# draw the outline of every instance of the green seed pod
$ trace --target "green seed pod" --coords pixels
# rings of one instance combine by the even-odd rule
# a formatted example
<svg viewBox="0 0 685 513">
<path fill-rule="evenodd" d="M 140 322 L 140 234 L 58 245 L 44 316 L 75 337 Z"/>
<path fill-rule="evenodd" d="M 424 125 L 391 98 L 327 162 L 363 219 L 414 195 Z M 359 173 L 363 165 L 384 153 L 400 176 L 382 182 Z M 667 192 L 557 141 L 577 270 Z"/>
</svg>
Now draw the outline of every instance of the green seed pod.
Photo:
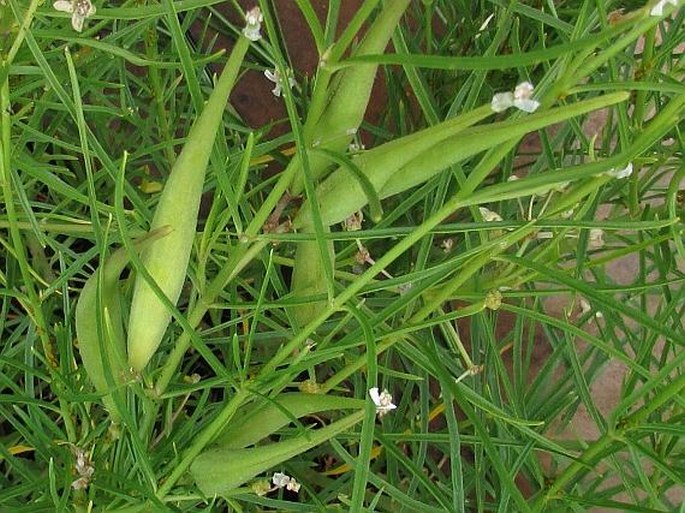
<svg viewBox="0 0 685 513">
<path fill-rule="evenodd" d="M 207 496 L 217 495 L 222 496 L 230 493 L 251 479 L 273 467 L 319 445 L 348 430 L 363 419 L 364 410 L 349 414 L 323 428 L 309 431 L 280 442 L 244 449 L 212 448 L 199 455 L 193 462 L 190 468 L 190 473 L 200 490 Z"/>
<path fill-rule="evenodd" d="M 98 392 L 103 394 L 111 391 L 113 387 L 125 384 L 131 377 L 126 363 L 125 344 L 118 283 L 120 274 L 129 262 L 128 254 L 125 248 L 120 248 L 112 254 L 86 282 L 80 294 L 75 311 L 75 321 L 79 352 L 86 372 Z M 137 248 L 142 249 L 170 232 L 167 228 L 151 233 L 135 243 Z M 102 400 L 114 420 L 120 419 L 112 395 L 104 395 Z"/>
<path fill-rule="evenodd" d="M 522 118 L 473 127 L 476 122 L 487 116 L 489 107 L 481 107 L 473 111 L 365 152 L 354 159 L 355 164 L 367 177 L 381 198 L 385 198 L 408 189 L 426 181 L 447 167 L 510 140 L 520 137 L 532 131 L 627 100 L 628 96 L 626 92 L 616 92 L 568 105 L 532 114 Z M 366 205 L 367 200 L 362 186 L 352 178 L 348 170 L 340 167 L 321 183 L 317 190 L 323 224 L 331 225 L 343 220 Z M 296 229 L 309 228 L 312 224 L 310 210 L 306 202 L 293 222 Z"/>
<path fill-rule="evenodd" d="M 171 302 L 175 304 L 178 300 L 186 277 L 186 273 L 196 229 L 199 206 L 206 170 L 217 132 L 220 126 L 226 104 L 249 44 L 248 39 L 243 35 L 237 42 L 219 79 L 202 112 L 192 127 L 184 146 L 172 169 L 156 209 L 151 226 L 152 230 L 165 226 L 171 226 L 171 233 L 144 252 L 141 259 L 148 272 Z M 145 367 L 159 346 L 170 320 L 170 313 L 143 277 L 137 276 L 135 283 L 128 329 L 128 353 L 130 365 L 139 372 Z"/>
<path fill-rule="evenodd" d="M 388 181 L 394 180 L 394 175 L 404 166 L 415 160 L 424 160 L 426 165 L 430 165 L 430 159 L 425 158 L 436 144 L 457 135 L 493 113 L 489 107 L 482 107 L 434 126 L 384 144 L 360 154 L 352 159 L 354 163 L 368 179 L 376 191 L 381 191 Z M 322 218 L 325 225 L 330 225 L 343 220 L 366 205 L 367 197 L 362 186 L 345 167 L 341 166 L 320 184 L 317 191 Z M 298 229 L 310 230 L 312 225 L 310 208 L 305 202 L 294 222 L 294 226 Z"/>
<path fill-rule="evenodd" d="M 340 153 L 345 152 L 361 123 L 365 114 L 378 68 L 378 64 L 356 64 L 341 72 L 339 77 L 329 86 L 332 92 L 328 104 L 318 120 L 313 120 L 312 128 L 305 133 L 308 143 L 315 145 L 320 149 L 325 149 Z M 374 21 L 354 55 L 357 56 L 383 53 L 402 16 L 410 3 L 410 0 L 396 0 L 388 2 Z M 318 178 L 331 164 L 330 159 L 320 154 L 311 154 L 308 160 L 313 179 Z M 301 173 L 291 188 L 293 194 L 298 194 L 304 189 Z M 292 165 L 302 165 L 295 158 Z M 308 125 L 312 120 L 308 120 Z"/>
<path fill-rule="evenodd" d="M 316 240 L 298 242 L 294 263 L 291 287 L 293 299 L 304 299 L 308 297 L 327 294 L 326 275 L 319 245 Z M 304 327 L 317 316 L 328 301 L 324 300 L 312 302 L 291 307 L 291 312 L 295 318 L 299 328 Z M 326 248 L 329 254 L 330 262 L 334 262 L 335 255 L 332 241 L 326 241 Z M 328 225 L 324 231 L 329 232 Z"/>
</svg>

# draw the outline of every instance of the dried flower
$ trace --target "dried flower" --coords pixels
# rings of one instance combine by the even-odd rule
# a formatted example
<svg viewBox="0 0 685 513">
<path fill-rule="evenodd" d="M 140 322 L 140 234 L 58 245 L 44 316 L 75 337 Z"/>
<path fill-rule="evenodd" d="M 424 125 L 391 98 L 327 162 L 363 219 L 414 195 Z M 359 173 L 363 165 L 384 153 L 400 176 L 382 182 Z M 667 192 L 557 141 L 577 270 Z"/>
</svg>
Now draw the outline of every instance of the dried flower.
<svg viewBox="0 0 685 513">
<path fill-rule="evenodd" d="M 398 407 L 392 402 L 393 399 L 390 393 L 385 389 L 379 393 L 379 389 L 376 387 L 374 387 L 369 389 L 368 393 L 373 402 L 376 407 L 376 411 L 379 417 L 381 417 L 393 410 Z"/>
<path fill-rule="evenodd" d="M 494 311 L 498 310 L 500 308 L 502 301 L 502 295 L 500 291 L 496 289 L 487 292 L 484 303 L 487 308 Z"/>
<path fill-rule="evenodd" d="M 94 474 L 95 470 L 89 457 L 84 450 L 78 447 L 73 447 L 73 452 L 76 457 L 75 470 L 79 478 L 73 481 L 71 485 L 74 490 L 82 490 L 87 488 Z"/>
<path fill-rule="evenodd" d="M 254 7 L 246 13 L 245 19 L 246 25 L 243 30 L 243 35 L 251 41 L 257 41 L 262 38 L 260 32 L 261 28 L 261 24 L 263 20 L 263 16 L 259 7 Z"/>
<path fill-rule="evenodd" d="M 291 478 L 289 482 L 286 485 L 286 489 L 293 492 L 298 493 L 301 487 L 301 484 L 297 482 L 294 478 Z"/>
<path fill-rule="evenodd" d="M 271 488 L 270 483 L 266 480 L 262 479 L 252 483 L 250 486 L 251 490 L 258 496 L 263 496 L 270 492 Z"/>
<path fill-rule="evenodd" d="M 275 87 L 271 90 L 275 97 L 280 97 L 282 93 L 284 80 L 282 78 L 277 68 L 272 71 L 267 69 L 264 72 L 265 77 L 271 82 L 275 83 Z M 296 82 L 288 71 L 288 88 L 291 89 L 295 86 Z"/>
<path fill-rule="evenodd" d="M 503 220 L 501 216 L 496 212 L 492 211 L 485 207 L 479 207 L 479 211 L 481 216 L 482 216 L 484 221 L 489 222 L 495 222 Z"/>
<path fill-rule="evenodd" d="M 398 285 L 398 292 L 401 296 L 407 294 L 413 287 L 413 286 L 412 282 L 408 282 Z"/>
<path fill-rule="evenodd" d="M 603 238 L 604 232 L 601 228 L 591 228 L 589 235 L 589 240 L 591 245 L 597 247 L 602 247 L 605 243 Z"/>
<path fill-rule="evenodd" d="M 357 263 L 361 265 L 370 261 L 371 259 L 370 254 L 367 248 L 359 243 L 359 249 L 354 258 Z"/>
<path fill-rule="evenodd" d="M 322 390 L 322 386 L 313 379 L 308 379 L 303 381 L 298 384 L 298 388 L 302 393 L 311 394 L 319 394 Z"/>
<path fill-rule="evenodd" d="M 96 13 L 96 9 L 89 0 L 58 0 L 52 4 L 55 10 L 62 12 L 71 13 L 72 15 L 71 19 L 72 25 L 75 31 L 80 32 L 82 31 L 85 19 L 91 17 Z"/>
<path fill-rule="evenodd" d="M 358 231 L 362 229 L 363 218 L 363 214 L 361 210 L 352 214 L 347 218 L 343 222 L 343 230 L 350 232 L 354 231 Z"/>
<path fill-rule="evenodd" d="M 650 16 L 659 16 L 659 17 L 663 15 L 663 11 L 667 4 L 671 4 L 677 7 L 678 5 L 678 0 L 660 0 L 657 4 L 654 5 L 650 11 Z"/>
</svg>

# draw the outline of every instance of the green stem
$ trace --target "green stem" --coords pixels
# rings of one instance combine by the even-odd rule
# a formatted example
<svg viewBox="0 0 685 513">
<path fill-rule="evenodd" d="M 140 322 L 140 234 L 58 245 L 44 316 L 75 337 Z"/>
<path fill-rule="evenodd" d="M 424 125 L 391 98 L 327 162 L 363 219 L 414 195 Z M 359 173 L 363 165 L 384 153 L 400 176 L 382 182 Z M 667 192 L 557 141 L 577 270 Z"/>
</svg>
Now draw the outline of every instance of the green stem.
<svg viewBox="0 0 685 513">
<path fill-rule="evenodd" d="M 0 82 L 5 82 L 9 74 L 9 69 L 19 49 L 22 45 L 26 34 L 28 31 L 34 17 L 36 11 L 42 0 L 31 0 L 25 16 L 13 43 L 13 44 L 9 51 L 5 61 L 4 66 L 0 66 Z M 17 18 L 19 18 L 19 14 L 15 8 L 16 4 L 12 3 L 11 5 Z"/>
<path fill-rule="evenodd" d="M 24 306 L 29 317 L 33 320 L 51 374 L 59 369 L 59 361 L 49 334 L 48 327 L 45 319 L 40 297 L 35 287 L 34 273 L 28 263 L 28 257 L 25 244 L 16 221 L 17 217 L 12 186 L 11 157 L 11 108 L 8 76 L 9 62 L 5 60 L 0 63 L 0 75 L 5 77 L 0 86 L 0 181 L 8 222 L 11 242 L 20 271 L 28 302 Z M 70 441 L 75 441 L 77 437 L 75 426 L 72 420 L 71 412 L 61 398 L 61 394 L 57 393 L 67 434 Z M 59 383 L 59 379 L 54 382 Z"/>
<path fill-rule="evenodd" d="M 173 147 L 169 120 L 167 111 L 164 105 L 164 95 L 159 68 L 151 65 L 148 69 L 148 76 L 153 95 L 153 101 L 157 118 L 159 121 L 158 131 L 161 140 L 169 143 L 164 149 L 165 154 L 169 167 L 173 166 L 176 156 Z M 156 25 L 151 25 L 147 30 L 145 41 L 145 47 L 147 56 L 154 61 L 158 59 L 158 35 Z"/>
<path fill-rule="evenodd" d="M 216 277 L 210 284 L 189 315 L 188 322 L 192 327 L 196 327 L 200 322 L 218 296 L 223 290 L 253 259 L 257 257 L 263 248 L 269 244 L 269 240 L 259 240 L 251 245 L 238 248 Z M 171 381 L 190 344 L 191 336 L 185 330 L 178 339 L 162 370 L 161 375 L 155 386 L 155 395 L 158 397 L 162 395 Z"/>
<path fill-rule="evenodd" d="M 228 423 L 240 407 L 249 397 L 250 393 L 245 387 L 238 391 L 215 419 L 195 438 L 193 443 L 185 453 L 180 461 L 169 476 L 160 487 L 157 493 L 158 498 L 163 499 L 171 490 L 175 484 L 185 473 L 194 460 L 202 451 L 206 446 L 212 442 L 219 433 Z"/>
<path fill-rule="evenodd" d="M 273 373 L 277 367 L 315 331 L 327 318 L 340 309 L 341 306 L 351 299 L 379 274 L 383 270 L 412 246 L 428 234 L 447 217 L 464 206 L 469 204 L 468 195 L 457 194 L 433 215 L 414 231 L 389 250 L 371 266 L 355 281 L 351 284 L 330 302 L 315 319 L 302 329 L 293 339 L 280 349 L 276 355 L 268 362 L 264 366 L 259 374 L 258 379 L 263 379 Z"/>
</svg>

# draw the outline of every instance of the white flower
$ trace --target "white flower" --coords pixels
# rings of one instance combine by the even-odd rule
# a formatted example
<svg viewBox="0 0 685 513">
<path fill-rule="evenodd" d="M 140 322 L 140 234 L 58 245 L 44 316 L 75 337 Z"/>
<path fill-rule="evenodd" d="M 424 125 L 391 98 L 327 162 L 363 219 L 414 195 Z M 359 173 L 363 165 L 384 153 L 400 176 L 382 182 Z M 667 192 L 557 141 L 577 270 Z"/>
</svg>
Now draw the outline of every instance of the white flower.
<svg viewBox="0 0 685 513">
<path fill-rule="evenodd" d="M 276 487 L 281 488 L 285 487 L 290 481 L 290 477 L 289 476 L 285 474 L 280 472 L 277 472 L 273 474 L 272 478 L 272 482 Z"/>
<path fill-rule="evenodd" d="M 497 213 L 490 210 L 484 207 L 479 207 L 479 211 L 481 216 L 482 216 L 484 221 L 489 222 L 495 222 L 503 220 L 501 216 Z"/>
<path fill-rule="evenodd" d="M 509 92 L 503 93 L 498 93 L 493 96 L 491 103 L 491 107 L 493 111 L 498 113 L 504 111 L 513 106 L 514 97 L 513 93 Z"/>
<path fill-rule="evenodd" d="M 280 72 L 275 68 L 273 72 L 268 69 L 264 71 L 264 74 L 267 79 L 275 84 L 275 87 L 271 90 L 275 97 L 280 97 L 282 93 L 283 89 L 283 81 L 281 77 Z M 295 81 L 293 77 L 288 72 L 288 86 L 290 90 L 295 85 Z"/>
<path fill-rule="evenodd" d="M 530 82 L 522 82 L 521 84 L 517 85 L 513 94 L 514 98 L 513 105 L 524 112 L 533 113 L 541 104 L 531 98 L 535 87 Z"/>
<path fill-rule="evenodd" d="M 373 402 L 376 407 L 376 411 L 379 417 L 381 417 L 393 410 L 398 407 L 391 401 L 393 400 L 391 394 L 385 389 L 379 393 L 379 389 L 376 387 L 374 387 L 369 389 L 368 393 Z"/>
<path fill-rule="evenodd" d="M 263 16 L 259 7 L 254 7 L 246 13 L 245 19 L 246 25 L 243 30 L 243 35 L 251 41 L 257 41 L 262 38 L 260 32 Z"/>
<path fill-rule="evenodd" d="M 298 493 L 301 487 L 301 484 L 297 482 L 294 478 L 290 478 L 290 480 L 286 485 L 286 489 L 292 491 L 296 493 Z"/>
<path fill-rule="evenodd" d="M 272 477 L 272 482 L 276 488 L 282 488 L 284 487 L 288 490 L 298 493 L 302 485 L 293 478 L 285 474 L 280 472 L 275 472 Z"/>
<path fill-rule="evenodd" d="M 82 31 L 85 19 L 91 17 L 96 13 L 96 9 L 89 0 L 58 0 L 53 3 L 53 7 L 58 11 L 72 14 L 71 23 L 72 21 L 72 27 L 78 32 Z"/>
<path fill-rule="evenodd" d="M 494 112 L 501 112 L 513 106 L 525 112 L 530 113 L 534 112 L 541 104 L 537 101 L 532 99 L 532 95 L 534 91 L 534 86 L 530 83 L 526 81 L 517 85 L 513 93 L 511 92 L 498 93 L 493 96 L 491 103 L 491 107 Z"/>
<path fill-rule="evenodd" d="M 663 11 L 667 4 L 671 4 L 677 7 L 678 3 L 678 0 L 660 0 L 650 11 L 650 16 L 659 16 L 659 17 L 663 15 Z"/>
<path fill-rule="evenodd" d="M 606 172 L 606 174 L 612 177 L 619 179 L 627 178 L 632 175 L 633 171 L 633 166 L 632 162 L 629 162 L 626 167 L 622 169 L 617 169 L 619 170 L 613 168 Z"/>
<path fill-rule="evenodd" d="M 588 301 L 584 298 L 580 298 L 581 315 L 584 315 L 592 311 L 592 308 Z M 595 317 L 599 319 L 603 317 L 603 315 L 601 311 L 597 311 L 596 313 L 595 311 Z"/>
</svg>

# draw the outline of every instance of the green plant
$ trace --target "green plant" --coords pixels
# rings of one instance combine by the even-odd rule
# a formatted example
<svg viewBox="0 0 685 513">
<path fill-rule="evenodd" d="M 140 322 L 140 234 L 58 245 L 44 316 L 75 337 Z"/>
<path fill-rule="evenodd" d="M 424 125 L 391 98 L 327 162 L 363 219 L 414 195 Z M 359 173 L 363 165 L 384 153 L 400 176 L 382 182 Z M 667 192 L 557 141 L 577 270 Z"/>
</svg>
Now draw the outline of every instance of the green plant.
<svg viewBox="0 0 685 513">
<path fill-rule="evenodd" d="M 93 510 L 100 511 L 226 511 L 529 511 L 588 510 L 675 511 L 682 487 L 683 297 L 682 125 L 685 109 L 682 58 L 684 16 L 676 1 L 629 5 L 600 1 L 524 3 L 450 0 L 362 0 L 342 26 L 345 2 L 331 1 L 323 18 L 310 0 L 295 2 L 312 35 L 320 63 L 311 78 L 294 71 L 282 36 L 286 21 L 270 1 L 244 14 L 236 4 L 225 10 L 208 1 L 91 5 L 88 1 L 52 6 L 0 0 L 0 183 L 2 187 L 0 321 L 0 506 L 16 511 Z M 243 70 L 269 70 L 287 111 L 287 133 L 273 140 L 266 130 L 250 130 L 227 102 Z M 595 397 L 606 365 L 620 365 L 623 381 L 610 410 Z M 376 120 L 365 118 L 378 73 L 390 100 Z M 594 436 L 563 437 L 557 430 L 574 423 L 579 407 L 586 411 Z M 619 283 L 610 268 L 632 258 L 630 279 Z M 233 41 L 230 54 L 213 48 L 219 35 Z M 524 143 L 533 133 L 539 139 L 528 162 Z M 546 300 L 561 297 L 566 309 L 552 313 Z M 280 161 L 284 170 L 267 176 L 262 167 Z"/>
</svg>

